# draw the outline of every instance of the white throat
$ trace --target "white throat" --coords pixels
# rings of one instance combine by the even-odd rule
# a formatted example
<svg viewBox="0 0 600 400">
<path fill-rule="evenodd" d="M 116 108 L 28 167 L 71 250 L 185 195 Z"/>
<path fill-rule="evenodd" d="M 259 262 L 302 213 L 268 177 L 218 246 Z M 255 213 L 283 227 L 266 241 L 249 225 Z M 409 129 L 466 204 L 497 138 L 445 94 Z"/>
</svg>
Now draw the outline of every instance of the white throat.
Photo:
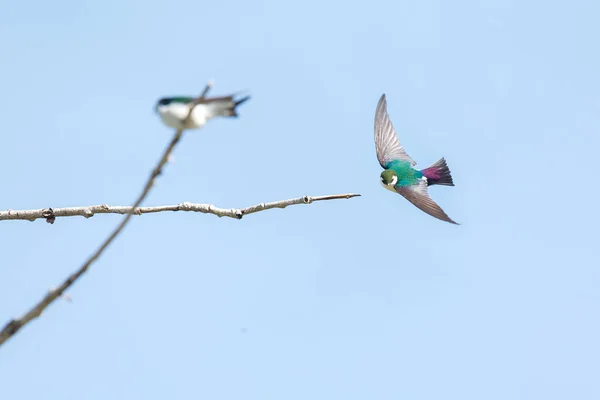
<svg viewBox="0 0 600 400">
<path fill-rule="evenodd" d="M 395 193 L 396 191 L 394 187 L 398 181 L 398 180 L 397 176 L 394 176 L 392 180 L 393 181 L 388 184 L 385 184 L 381 179 L 380 181 L 383 187 Z"/>
</svg>

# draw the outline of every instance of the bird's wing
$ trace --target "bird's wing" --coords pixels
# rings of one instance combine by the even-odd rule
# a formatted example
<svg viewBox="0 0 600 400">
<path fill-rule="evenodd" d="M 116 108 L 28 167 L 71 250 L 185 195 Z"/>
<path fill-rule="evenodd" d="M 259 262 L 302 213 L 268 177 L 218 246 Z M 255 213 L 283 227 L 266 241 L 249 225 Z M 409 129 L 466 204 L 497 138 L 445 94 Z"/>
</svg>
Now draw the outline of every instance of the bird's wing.
<svg viewBox="0 0 600 400">
<path fill-rule="evenodd" d="M 226 96 L 207 98 L 199 100 L 198 99 L 198 104 L 222 103 L 234 103 L 233 99 L 235 95 L 228 95 L 230 96 Z"/>
<path fill-rule="evenodd" d="M 412 167 L 417 164 L 406 152 L 399 142 L 397 135 L 387 111 L 387 105 L 385 93 L 383 94 L 380 99 L 377 106 L 374 123 L 375 140 L 377 157 L 380 164 L 384 169 L 390 161 L 401 159 L 400 160 L 409 161 Z"/>
<path fill-rule="evenodd" d="M 197 107 L 203 108 L 207 118 L 212 118 L 218 116 L 236 116 L 235 107 L 238 104 L 235 100 L 233 95 L 227 96 L 219 97 L 209 98 L 199 101 Z"/>
<path fill-rule="evenodd" d="M 427 184 L 425 180 L 421 180 L 418 185 L 404 186 L 395 186 L 396 191 L 409 201 L 414 205 L 426 213 L 438 219 L 454 224 L 458 224 L 449 217 L 438 204 L 437 204 L 429 197 L 427 188 L 428 188 Z"/>
</svg>

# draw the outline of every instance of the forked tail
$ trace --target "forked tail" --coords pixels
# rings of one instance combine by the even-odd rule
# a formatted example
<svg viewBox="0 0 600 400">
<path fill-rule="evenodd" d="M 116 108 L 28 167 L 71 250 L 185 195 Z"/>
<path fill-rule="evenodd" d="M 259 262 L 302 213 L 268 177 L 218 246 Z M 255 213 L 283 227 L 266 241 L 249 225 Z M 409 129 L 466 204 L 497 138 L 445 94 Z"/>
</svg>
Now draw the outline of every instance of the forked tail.
<svg viewBox="0 0 600 400">
<path fill-rule="evenodd" d="M 238 114 L 236 108 L 241 104 L 247 101 L 251 96 L 246 96 L 238 100 L 234 99 L 235 94 L 229 96 L 219 97 L 206 99 L 202 104 L 205 104 L 206 113 L 208 118 L 211 118 L 219 116 L 224 117 L 238 117 Z"/>
<path fill-rule="evenodd" d="M 238 117 L 236 107 L 243 103 L 249 99 L 250 99 L 250 96 L 246 96 L 242 98 L 233 102 L 233 106 L 227 110 L 227 112 L 226 116 L 237 117 Z"/>
<path fill-rule="evenodd" d="M 442 158 L 431 166 L 421 171 L 426 178 L 429 186 L 434 185 L 441 185 L 454 186 L 453 180 L 451 174 L 451 172 L 444 158 Z"/>
</svg>

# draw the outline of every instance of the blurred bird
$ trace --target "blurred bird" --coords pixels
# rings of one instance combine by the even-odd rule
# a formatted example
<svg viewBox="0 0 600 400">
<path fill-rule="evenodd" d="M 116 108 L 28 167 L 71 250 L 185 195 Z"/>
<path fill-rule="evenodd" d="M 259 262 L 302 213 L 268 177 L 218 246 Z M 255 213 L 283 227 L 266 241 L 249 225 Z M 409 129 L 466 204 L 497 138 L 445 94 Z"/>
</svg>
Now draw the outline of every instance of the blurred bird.
<svg viewBox="0 0 600 400">
<path fill-rule="evenodd" d="M 178 129 L 192 129 L 201 128 L 209 119 L 220 116 L 225 117 L 238 117 L 236 107 L 248 100 L 251 96 L 246 96 L 238 100 L 234 99 L 235 94 L 228 96 L 198 99 L 199 98 L 181 96 L 177 97 L 168 97 L 162 98 L 156 103 L 155 110 L 160 116 L 165 125 Z M 183 126 L 184 121 L 188 115 L 189 107 L 195 101 L 193 110 L 187 124 Z"/>
<path fill-rule="evenodd" d="M 432 185 L 441 185 L 454 186 L 452 176 L 444 157 L 426 169 L 418 170 L 412 167 L 417 164 L 406 152 L 399 142 L 397 135 L 388 114 L 385 94 L 383 94 L 378 103 L 376 111 L 374 125 L 376 150 L 378 161 L 384 169 L 380 177 L 382 185 L 387 189 L 403 196 L 414 205 L 426 213 L 441 220 L 459 225 L 449 217 L 428 195 L 428 187 Z"/>
</svg>

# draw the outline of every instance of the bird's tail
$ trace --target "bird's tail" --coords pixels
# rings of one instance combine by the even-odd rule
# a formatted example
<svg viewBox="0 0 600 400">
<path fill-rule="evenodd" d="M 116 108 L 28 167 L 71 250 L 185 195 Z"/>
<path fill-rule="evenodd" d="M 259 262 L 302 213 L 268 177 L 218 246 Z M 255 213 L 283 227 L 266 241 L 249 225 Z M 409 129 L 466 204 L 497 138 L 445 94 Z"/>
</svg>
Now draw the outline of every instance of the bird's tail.
<svg viewBox="0 0 600 400">
<path fill-rule="evenodd" d="M 237 100 L 234 101 L 232 106 L 228 108 L 226 112 L 226 116 L 234 117 L 238 117 L 237 110 L 236 111 L 237 106 L 238 106 L 243 103 L 250 99 L 249 95 Z"/>
<path fill-rule="evenodd" d="M 229 96 L 219 97 L 207 99 L 202 103 L 206 109 L 207 117 L 211 118 L 219 116 L 224 117 L 238 117 L 236 107 L 250 99 L 250 96 L 246 96 L 238 100 L 233 99 L 235 95 L 231 95 Z"/>
<path fill-rule="evenodd" d="M 450 170 L 446 163 L 445 159 L 441 157 L 441 159 L 428 168 L 422 170 L 423 175 L 427 178 L 427 182 L 429 186 L 434 185 L 441 185 L 454 186 L 454 185 Z"/>
</svg>

